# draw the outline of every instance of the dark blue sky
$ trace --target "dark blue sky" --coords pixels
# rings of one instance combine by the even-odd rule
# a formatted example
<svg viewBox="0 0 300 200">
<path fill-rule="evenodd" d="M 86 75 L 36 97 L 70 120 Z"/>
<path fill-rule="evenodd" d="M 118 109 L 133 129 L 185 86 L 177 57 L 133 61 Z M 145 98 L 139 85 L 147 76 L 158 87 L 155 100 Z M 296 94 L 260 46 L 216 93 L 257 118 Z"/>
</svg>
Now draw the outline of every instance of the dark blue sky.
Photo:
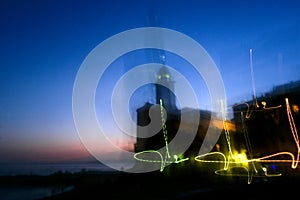
<svg viewBox="0 0 300 200">
<path fill-rule="evenodd" d="M 72 95 L 73 85 L 77 72 L 85 58 L 93 48 L 106 39 L 122 31 L 145 26 L 159 26 L 182 32 L 195 40 L 205 48 L 215 62 L 221 73 L 225 87 L 229 105 L 238 102 L 250 99 L 253 94 L 249 64 L 249 49 L 253 48 L 253 65 L 256 88 L 258 95 L 266 92 L 276 85 L 300 79 L 300 16 L 299 12 L 300 2 L 291 0 L 257 1 L 216 1 L 150 0 L 127 0 L 87 1 L 47 0 L 43 1 L 1 0 L 0 5 L 0 56 L 1 60 L 0 69 L 0 161 L 28 159 L 34 157 L 38 160 L 47 160 L 85 157 L 86 153 L 78 138 L 72 116 Z M 158 20 L 153 22 L 154 17 Z"/>
</svg>

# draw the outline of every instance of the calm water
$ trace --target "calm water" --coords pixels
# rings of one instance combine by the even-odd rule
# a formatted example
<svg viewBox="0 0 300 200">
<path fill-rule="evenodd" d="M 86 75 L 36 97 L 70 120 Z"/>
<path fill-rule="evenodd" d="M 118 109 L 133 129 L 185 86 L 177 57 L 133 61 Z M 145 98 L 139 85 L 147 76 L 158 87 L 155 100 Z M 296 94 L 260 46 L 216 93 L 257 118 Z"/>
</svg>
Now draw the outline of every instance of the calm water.
<svg viewBox="0 0 300 200">
<path fill-rule="evenodd" d="M 107 166 L 100 163 L 74 163 L 70 164 L 0 164 L 0 176 L 7 175 L 28 175 L 32 174 L 37 175 L 48 175 L 54 173 L 58 171 L 65 172 L 72 172 L 70 173 L 79 172 L 83 170 L 104 171 L 102 172 L 111 171 L 115 171 L 115 170 L 108 167 Z"/>
<path fill-rule="evenodd" d="M 110 168 L 100 163 L 73 163 L 71 164 L 0 164 L 0 176 L 13 175 L 49 175 L 59 171 L 64 172 L 68 172 L 72 173 L 79 172 L 83 170 L 89 170 L 102 172 L 106 172 L 117 171 Z M 30 186 L 23 185 L 19 186 L 0 186 L 0 200 L 35 200 L 63 192 L 73 189 L 73 186 L 67 186 L 63 188 L 56 186 L 43 186 L 45 187 L 37 186 Z"/>
<path fill-rule="evenodd" d="M 62 189 L 62 188 L 57 186 L 39 187 L 35 187 L 29 186 L 31 187 L 21 186 L 17 187 L 0 187 L 0 199 L 3 200 L 36 200 L 58 194 L 69 191 L 69 190 L 73 189 L 73 186 L 69 186 Z"/>
</svg>

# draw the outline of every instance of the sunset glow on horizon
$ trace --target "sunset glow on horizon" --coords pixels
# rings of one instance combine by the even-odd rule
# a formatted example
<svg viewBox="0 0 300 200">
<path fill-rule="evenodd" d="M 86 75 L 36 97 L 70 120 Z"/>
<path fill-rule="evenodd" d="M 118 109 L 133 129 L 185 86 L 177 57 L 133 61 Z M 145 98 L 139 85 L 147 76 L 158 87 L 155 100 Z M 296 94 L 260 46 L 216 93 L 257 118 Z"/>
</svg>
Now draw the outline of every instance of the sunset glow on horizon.
<svg viewBox="0 0 300 200">
<path fill-rule="evenodd" d="M 119 79 L 124 78 L 124 74 L 139 66 L 144 66 L 149 77 L 156 76 L 159 68 L 151 68 L 146 63 L 163 64 L 173 69 L 169 74 L 174 82 L 174 91 L 186 99 L 180 109 L 191 109 L 193 100 L 184 82 L 188 80 L 202 110 L 211 110 L 213 106 L 208 84 L 205 79 L 187 59 L 170 51 L 161 52 L 154 48 L 138 49 L 127 53 L 112 61 L 99 81 L 96 89 L 92 91 L 96 120 L 102 126 L 96 127 L 108 134 L 106 138 L 111 144 L 91 137 L 89 141 L 98 152 L 91 152 L 85 143 L 74 118 L 74 104 L 73 97 L 76 85 L 76 77 L 92 52 L 110 38 L 124 32 L 143 27 L 158 27 L 184 34 L 202 46 L 214 63 L 222 79 L 226 95 L 226 111 L 233 118 L 233 106 L 254 100 L 272 91 L 275 87 L 290 83 L 297 83 L 300 79 L 300 16 L 299 12 L 300 2 L 291 0 L 285 1 L 211 1 L 207 0 L 193 1 L 146 0 L 138 1 L 107 0 L 99 1 L 39 1 L 35 0 L 23 1 L 13 1 L 5 0 L 0 3 L 1 48 L 0 97 L 0 163 L 31 163 L 79 162 L 98 161 L 92 153 L 101 154 L 106 160 L 125 162 L 127 158 L 115 152 L 115 148 L 134 153 L 136 141 L 137 127 L 131 127 L 132 135 L 128 134 L 118 126 L 115 115 L 120 113 L 112 111 L 112 96 Z M 132 95 L 127 110 L 132 121 L 137 122 L 137 110 L 146 104 L 155 102 L 156 94 L 152 86 L 148 85 L 137 89 Z M 166 35 L 146 35 L 142 36 L 145 44 L 152 43 L 168 46 Z M 136 75 L 126 79 L 128 84 L 121 87 L 123 94 L 119 94 L 114 101 L 119 105 L 132 83 L 145 77 Z M 300 105 L 296 102 L 290 102 L 290 112 L 298 113 Z M 125 42 L 118 44 L 104 53 L 113 53 L 124 46 Z M 91 125 L 93 119 L 86 119 L 83 125 L 92 130 L 87 135 L 96 130 Z M 222 128 L 224 121 L 212 121 L 212 126 Z M 229 130 L 237 130 L 229 117 L 227 126 Z M 187 52 L 192 57 L 197 57 L 197 52 Z M 180 50 L 186 48 L 175 43 L 174 45 Z M 299 131 L 300 124 L 296 124 L 294 130 Z M 267 108 L 269 102 L 260 102 Z M 210 70 L 202 70 L 208 74 Z M 96 77 L 91 77 L 86 83 L 91 80 Z M 180 161 L 178 156 L 175 161 Z M 136 45 L 133 41 L 132 46 Z"/>
</svg>

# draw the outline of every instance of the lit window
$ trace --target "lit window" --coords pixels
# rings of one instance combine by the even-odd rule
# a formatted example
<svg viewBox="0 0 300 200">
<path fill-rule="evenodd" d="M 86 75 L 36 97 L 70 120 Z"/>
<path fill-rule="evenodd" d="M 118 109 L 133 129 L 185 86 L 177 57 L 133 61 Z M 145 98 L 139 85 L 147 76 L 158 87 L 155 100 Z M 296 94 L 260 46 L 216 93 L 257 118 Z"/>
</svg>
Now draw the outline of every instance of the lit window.
<svg viewBox="0 0 300 200">
<path fill-rule="evenodd" d="M 292 109 L 294 113 L 298 113 L 299 112 L 299 108 L 298 105 L 294 104 L 292 105 Z"/>
</svg>

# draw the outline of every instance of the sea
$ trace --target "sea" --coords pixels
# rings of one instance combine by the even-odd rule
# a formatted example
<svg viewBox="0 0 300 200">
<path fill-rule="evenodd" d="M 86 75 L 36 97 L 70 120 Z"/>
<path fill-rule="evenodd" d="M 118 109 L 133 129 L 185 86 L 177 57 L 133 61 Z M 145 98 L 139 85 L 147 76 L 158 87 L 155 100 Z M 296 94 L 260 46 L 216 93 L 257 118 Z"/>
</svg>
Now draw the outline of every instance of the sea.
<svg viewBox="0 0 300 200">
<path fill-rule="evenodd" d="M 25 163 L 19 164 L 0 164 L 0 176 L 4 176 L 25 175 L 49 175 L 57 172 L 61 172 L 66 173 L 64 172 L 74 173 L 79 172 L 84 170 L 86 171 L 90 171 L 109 172 L 116 171 L 116 169 L 113 169 L 101 163 L 96 162 L 92 162 L 90 163 L 29 163 L 23 164 Z"/>
<path fill-rule="evenodd" d="M 109 167 L 101 163 L 55 163 L 47 164 L 43 163 L 17 164 L 0 164 L 0 176 L 6 176 L 29 175 L 34 175 L 45 176 L 50 175 L 54 173 L 60 172 L 65 173 L 75 173 L 85 171 L 105 172 L 116 172 L 117 170 Z M 25 185 L 7 186 L 3 182 L 0 186 L 0 200 L 36 200 L 40 199 L 71 190 L 75 187 L 71 185 L 62 187 L 54 185 L 40 186 L 29 186 Z"/>
</svg>

